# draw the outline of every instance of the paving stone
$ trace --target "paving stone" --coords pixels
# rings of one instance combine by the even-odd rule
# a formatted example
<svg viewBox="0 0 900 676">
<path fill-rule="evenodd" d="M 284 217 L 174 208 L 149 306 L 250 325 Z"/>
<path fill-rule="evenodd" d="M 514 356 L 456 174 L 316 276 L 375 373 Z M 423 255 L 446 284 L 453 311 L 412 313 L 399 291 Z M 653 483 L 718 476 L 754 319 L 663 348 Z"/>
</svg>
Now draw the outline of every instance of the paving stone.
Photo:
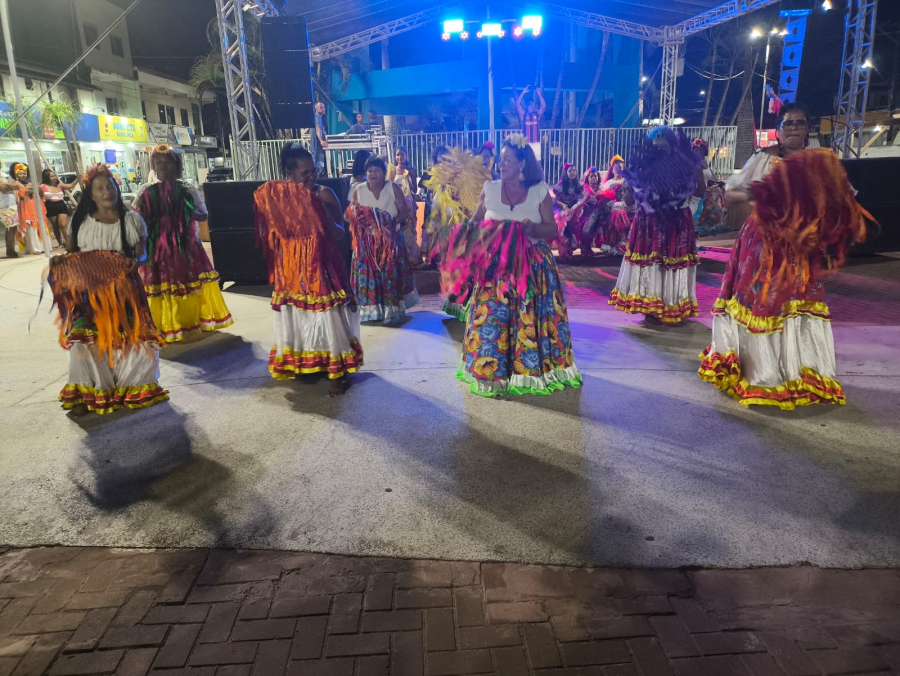
<svg viewBox="0 0 900 676">
<path fill-rule="evenodd" d="M 670 664 L 659 643 L 655 636 L 646 638 L 635 638 L 628 641 L 630 648 L 635 660 L 644 676 L 669 676 L 674 674 L 674 670 Z"/>
<path fill-rule="evenodd" d="M 694 634 L 692 638 L 701 651 L 705 655 L 734 654 L 739 653 L 762 652 L 766 650 L 754 634 L 747 632 L 717 632 L 705 634 Z"/>
<path fill-rule="evenodd" d="M 390 668 L 390 658 L 387 656 L 368 656 L 357 658 L 356 676 L 389 676 Z"/>
<path fill-rule="evenodd" d="M 354 668 L 355 660 L 351 658 L 329 660 L 293 662 L 289 663 L 287 671 L 287 676 L 354 676 Z"/>
<path fill-rule="evenodd" d="M 167 637 L 165 643 L 159 650 L 153 668 L 172 668 L 185 666 L 191 651 L 200 632 L 201 624 L 185 624 L 173 626 Z"/>
<path fill-rule="evenodd" d="M 457 622 L 459 627 L 472 626 L 479 626 L 485 624 L 485 616 L 482 601 L 481 589 L 478 587 L 463 587 L 458 589 L 453 589 L 453 598 L 456 611 Z"/>
<path fill-rule="evenodd" d="M 149 611 L 143 621 L 144 624 L 181 624 L 202 623 L 206 621 L 211 606 L 207 604 L 189 604 L 187 605 L 168 605 L 156 606 Z"/>
<path fill-rule="evenodd" d="M 145 676 L 149 671 L 157 652 L 156 648 L 144 648 L 138 649 L 127 650 L 116 671 L 114 676 Z"/>
<path fill-rule="evenodd" d="M 253 676 L 281 676 L 285 671 L 291 651 L 291 640 L 275 640 L 260 643 L 259 650 L 253 666 Z"/>
<path fill-rule="evenodd" d="M 7 637 L 0 637 L 0 658 L 20 657 L 26 654 L 31 647 L 37 640 L 39 636 L 11 636 Z"/>
<path fill-rule="evenodd" d="M 78 579 L 61 579 L 56 582 L 51 590 L 46 594 L 41 597 L 35 605 L 32 612 L 37 614 L 52 613 L 62 610 L 73 597 L 84 580 Z M 75 610 L 80 608 L 69 608 Z"/>
<path fill-rule="evenodd" d="M 126 562 L 122 559 L 112 559 L 98 564 L 91 572 L 80 588 L 80 592 L 96 592 L 105 591 L 111 583 L 116 577 L 119 570 Z"/>
<path fill-rule="evenodd" d="M 258 620 L 268 618 L 272 603 L 272 599 L 270 595 L 264 595 L 262 596 L 255 596 L 245 599 L 241 606 L 238 616 L 238 620 Z"/>
<path fill-rule="evenodd" d="M 74 632 L 64 648 L 64 652 L 73 652 L 94 650 L 116 613 L 117 608 L 99 608 L 89 612 L 86 618 Z"/>
<path fill-rule="evenodd" d="M 524 624 L 522 630 L 528 655 L 533 669 L 542 668 L 561 667 L 562 663 L 556 641 L 548 624 Z"/>
<path fill-rule="evenodd" d="M 86 612 L 80 611 L 78 612 L 64 612 L 39 615 L 30 615 L 17 625 L 15 634 L 41 634 L 76 630 L 86 617 Z"/>
<path fill-rule="evenodd" d="M 251 665 L 241 664 L 243 665 L 232 665 L 220 666 L 216 668 L 215 676 L 251 676 Z"/>
<path fill-rule="evenodd" d="M 147 590 L 139 590 L 133 594 L 129 600 L 121 608 L 111 624 L 114 626 L 129 627 L 139 623 L 154 604 L 156 600 L 156 595 L 153 591 Z"/>
<path fill-rule="evenodd" d="M 334 597 L 331 619 L 328 630 L 331 634 L 345 634 L 356 633 L 359 627 L 359 621 L 363 596 L 360 592 L 353 594 L 339 594 Z"/>
<path fill-rule="evenodd" d="M 718 624 L 696 599 L 681 598 L 673 597 L 669 601 L 682 623 L 690 633 L 715 632 L 720 630 Z"/>
<path fill-rule="evenodd" d="M 453 616 L 453 610 L 449 608 L 437 608 L 425 610 L 426 651 L 451 651 L 456 649 L 456 634 Z"/>
<path fill-rule="evenodd" d="M 21 658 L 12 672 L 12 676 L 34 676 L 44 673 L 57 656 L 61 648 L 71 636 L 70 632 L 51 633 L 40 636 L 26 655 Z"/>
<path fill-rule="evenodd" d="M 36 596 L 38 597 L 47 594 L 55 586 L 56 581 L 52 579 L 40 579 L 26 582 L 0 583 L 0 598 L 12 598 L 10 599 Z"/>
<path fill-rule="evenodd" d="M 255 661 L 259 643 L 254 642 L 239 642 L 241 643 L 207 644 L 197 645 L 190 657 L 190 666 L 222 665 L 235 664 L 249 664 Z"/>
<path fill-rule="evenodd" d="M 691 639 L 677 618 L 672 616 L 655 616 L 650 618 L 650 622 L 656 632 L 657 637 L 664 651 L 670 658 L 695 656 L 700 654 Z"/>
<path fill-rule="evenodd" d="M 391 657 L 391 676 L 424 676 L 423 639 L 421 632 L 402 632 L 393 635 L 393 649 Z"/>
<path fill-rule="evenodd" d="M 322 655 L 328 618 L 324 616 L 311 616 L 298 618 L 291 654 L 291 659 L 319 659 Z"/>
<path fill-rule="evenodd" d="M 460 649 L 464 650 L 520 645 L 522 641 L 517 625 L 487 625 L 480 627 L 465 627 L 459 629 L 459 637 Z"/>
<path fill-rule="evenodd" d="M 816 676 L 820 672 L 807 655 L 792 639 L 772 632 L 764 632 L 757 635 L 789 676 Z"/>
<path fill-rule="evenodd" d="M 425 561 L 423 562 L 414 562 L 409 570 L 397 574 L 395 584 L 396 589 L 452 587 L 453 575 L 450 563 L 445 561 Z"/>
<path fill-rule="evenodd" d="M 785 672 L 780 668 L 774 658 L 770 655 L 766 653 L 754 653 L 741 656 L 741 660 L 752 676 L 785 676 Z"/>
<path fill-rule="evenodd" d="M 210 609 L 198 639 L 198 643 L 221 643 L 227 641 L 230 635 L 238 614 L 240 607 L 238 603 L 224 603 L 222 604 L 214 604 Z"/>
<path fill-rule="evenodd" d="M 402 609 L 430 608 L 439 607 L 448 607 L 452 605 L 452 597 L 450 589 L 416 589 L 412 590 L 400 590 L 396 592 L 395 597 L 396 609 Z"/>
<path fill-rule="evenodd" d="M 326 595 L 348 593 L 360 593 L 365 591 L 366 583 L 366 578 L 362 576 L 347 576 L 343 577 L 335 577 L 315 578 L 309 581 L 307 588 L 307 593 L 311 595 Z"/>
<path fill-rule="evenodd" d="M 216 603 L 234 601 L 243 601 L 252 588 L 253 583 L 206 586 L 196 586 L 191 589 L 187 597 L 187 603 Z"/>
<path fill-rule="evenodd" d="M 0 612 L 0 635 L 11 633 L 27 616 L 36 603 L 38 599 L 34 597 L 26 598 L 19 598 L 11 599 Z"/>
<path fill-rule="evenodd" d="M 365 589 L 364 604 L 365 611 L 388 610 L 392 609 L 394 588 L 394 574 L 386 573 L 369 576 Z"/>
<path fill-rule="evenodd" d="M 582 666 L 611 664 L 631 661 L 631 655 L 624 641 L 603 641 L 597 642 L 564 643 L 559 646 L 564 666 Z"/>
<path fill-rule="evenodd" d="M 422 610 L 401 610 L 399 611 L 383 611 L 362 613 L 362 633 L 422 630 Z M 444 609 L 450 612 L 452 626 L 452 610 Z"/>
<path fill-rule="evenodd" d="M 602 676 L 643 676 L 633 664 L 616 664 L 614 665 L 608 665 L 601 668 L 601 672 Z"/>
<path fill-rule="evenodd" d="M 0 657 L 0 676 L 10 676 L 21 659 L 18 657 Z"/>
<path fill-rule="evenodd" d="M 586 623 L 587 629 L 592 638 L 599 639 L 626 638 L 654 635 L 654 630 L 647 618 L 642 616 L 626 616 L 628 617 L 610 618 L 588 619 Z"/>
<path fill-rule="evenodd" d="M 272 606 L 269 615 L 270 618 L 295 617 L 310 615 L 326 615 L 330 613 L 332 597 L 327 596 L 297 597 L 277 596 Z"/>
<path fill-rule="evenodd" d="M 680 676 L 749 676 L 749 673 L 738 656 L 729 655 L 723 656 L 699 657 L 673 660 L 672 662 Z"/>
<path fill-rule="evenodd" d="M 549 614 L 545 607 L 540 602 L 503 602 L 486 604 L 484 608 L 488 623 L 495 624 L 529 622 L 545 622 L 550 619 Z"/>
<path fill-rule="evenodd" d="M 805 652 L 821 670 L 827 676 L 842 674 L 862 673 L 886 669 L 887 665 L 875 648 L 846 648 L 834 650 L 812 650 Z"/>
<path fill-rule="evenodd" d="M 454 587 L 472 586 L 481 584 L 481 564 L 477 562 L 455 561 L 450 562 L 451 572 L 451 582 Z"/>
<path fill-rule="evenodd" d="M 234 626 L 231 636 L 231 641 L 254 641 L 276 639 L 288 639 L 294 636 L 297 620 L 288 618 L 274 619 L 243 621 L 238 621 Z"/>
<path fill-rule="evenodd" d="M 283 569 L 278 557 L 266 552 L 251 552 L 221 551 L 212 550 L 196 582 L 200 585 L 211 585 L 269 580 L 276 580 L 280 578 Z"/>
<path fill-rule="evenodd" d="M 490 651 L 486 650 L 470 650 L 463 651 L 427 653 L 426 657 L 427 663 L 427 673 L 431 676 L 455 676 L 493 672 L 493 666 Z"/>
<path fill-rule="evenodd" d="M 529 672 L 525 656 L 524 648 L 518 647 L 507 647 L 505 648 L 498 648 L 493 651 L 497 676 L 528 676 Z"/>
<path fill-rule="evenodd" d="M 132 627 L 112 627 L 107 630 L 100 643 L 100 649 L 118 648 L 149 647 L 162 645 L 169 628 L 169 625 L 139 625 Z"/>
<path fill-rule="evenodd" d="M 326 641 L 326 657 L 334 657 L 381 654 L 388 654 L 390 650 L 390 633 L 374 633 L 372 634 L 350 635 L 330 635 Z"/>
<path fill-rule="evenodd" d="M 643 615 L 670 614 L 674 611 L 668 597 L 664 596 L 642 596 L 640 597 L 613 599 L 614 606 L 622 615 Z"/>
<path fill-rule="evenodd" d="M 55 661 L 50 671 L 50 676 L 76 676 L 114 673 L 124 653 L 122 650 L 112 650 L 70 655 L 63 655 Z"/>
<path fill-rule="evenodd" d="M 565 569 L 551 566 L 532 566 L 516 564 L 486 564 L 482 565 L 482 577 L 485 596 L 488 603 L 496 602 L 528 600 L 570 596 L 573 592 L 573 587 Z"/>
</svg>

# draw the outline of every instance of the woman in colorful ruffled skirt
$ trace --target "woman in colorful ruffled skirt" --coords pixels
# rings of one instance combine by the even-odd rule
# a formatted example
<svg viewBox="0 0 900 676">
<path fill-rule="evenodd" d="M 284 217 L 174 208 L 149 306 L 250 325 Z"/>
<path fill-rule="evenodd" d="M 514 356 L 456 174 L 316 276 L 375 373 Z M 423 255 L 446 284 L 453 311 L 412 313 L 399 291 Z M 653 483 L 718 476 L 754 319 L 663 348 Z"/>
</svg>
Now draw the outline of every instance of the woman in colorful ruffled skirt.
<svg viewBox="0 0 900 676">
<path fill-rule="evenodd" d="M 696 268 L 699 264 L 692 217 L 685 203 L 691 196 L 703 190 L 701 165 L 696 155 L 691 152 L 690 141 L 666 127 L 657 127 L 643 142 L 632 149 L 631 168 L 623 172 L 629 188 L 625 201 L 637 203 L 637 212 L 629 233 L 624 257 L 616 285 L 610 295 L 609 303 L 625 313 L 640 313 L 653 320 L 673 324 L 698 315 L 698 305 L 696 293 Z"/>
<path fill-rule="evenodd" d="M 197 189 L 181 180 L 182 166 L 180 155 L 168 146 L 160 145 L 151 154 L 151 163 L 159 182 L 143 185 L 134 200 L 134 208 L 144 219 L 148 228 L 147 259 L 141 267 L 141 274 L 155 323 L 167 342 L 184 341 L 201 333 L 222 329 L 232 325 L 233 321 L 218 284 L 219 279 L 200 240 L 198 223 L 208 218 L 205 205 Z"/>
<path fill-rule="evenodd" d="M 407 203 L 399 186 L 386 180 L 386 165 L 382 159 L 372 156 L 366 163 L 366 182 L 355 189 L 346 213 L 353 238 L 353 251 L 351 267 L 351 284 L 358 303 L 361 322 L 380 322 L 388 325 L 400 323 L 404 319 L 406 311 L 419 302 L 402 227 L 408 215 Z"/>
<path fill-rule="evenodd" d="M 634 205 L 629 206 L 625 201 L 625 196 L 628 191 L 625 179 L 622 173 L 625 169 L 624 159 L 617 154 L 611 160 L 606 180 L 603 185 L 603 191 L 610 197 L 609 214 L 601 230 L 602 240 L 601 250 L 606 254 L 614 257 L 621 256 L 635 215 Z"/>
<path fill-rule="evenodd" d="M 13 163 L 10 168 L 10 174 L 18 184 L 16 217 L 18 224 L 18 229 L 16 235 L 16 248 L 18 253 L 31 254 L 38 254 L 43 252 L 43 244 L 40 229 L 40 218 L 38 214 L 33 192 L 34 188 L 31 183 L 29 169 L 27 165 L 20 163 Z M 49 221 L 43 199 L 43 192 L 37 187 L 41 198 L 39 202 L 48 241 L 52 238 L 49 226 Z"/>
<path fill-rule="evenodd" d="M 105 165 L 97 165 L 85 175 L 81 200 L 72 220 L 69 255 L 53 257 L 48 280 L 60 313 L 61 343 L 69 352 L 69 376 L 58 398 L 74 418 L 92 411 L 102 415 L 122 408 L 143 408 L 168 399 L 167 391 L 159 386 L 159 335 L 153 323 L 143 286 L 137 272 L 138 261 L 143 258 L 146 229 L 139 215 L 126 209 L 116 181 Z"/>
<path fill-rule="evenodd" d="M 499 162 L 500 180 L 485 182 L 479 206 L 470 223 L 459 226 L 452 236 L 448 259 L 441 265 L 445 288 L 453 290 L 470 279 L 475 280 L 472 302 L 467 320 L 462 357 L 456 377 L 469 384 L 470 392 L 483 396 L 510 394 L 546 395 L 566 387 L 581 387 L 582 378 L 574 361 L 569 323 L 559 274 L 548 242 L 557 236 L 552 199 L 535 156 L 522 135 L 515 134 L 504 139 Z"/>
<path fill-rule="evenodd" d="M 739 234 L 726 269 L 720 294 L 713 308 L 712 342 L 701 355 L 700 377 L 745 404 L 773 405 L 789 411 L 800 405 L 823 403 L 846 404 L 845 394 L 837 378 L 829 307 L 825 301 L 824 278 L 842 265 L 852 244 L 864 240 L 868 215 L 857 202 L 838 158 L 828 149 L 802 151 L 778 162 L 764 179 L 750 187 L 756 208 Z"/>
<path fill-rule="evenodd" d="M 326 373 L 331 382 L 330 396 L 340 396 L 345 390 L 351 373 L 357 372 L 363 363 L 363 353 L 359 341 L 360 323 L 355 300 L 337 242 L 344 236 L 341 206 L 332 189 L 315 184 L 317 172 L 312 155 L 298 143 L 285 145 L 281 153 L 281 169 L 287 180 L 267 182 L 255 192 L 255 226 L 269 265 L 270 279 L 274 286 L 272 301 L 275 340 L 269 356 L 269 371 L 274 379 L 290 379 L 302 374 Z"/>
<path fill-rule="evenodd" d="M 558 228 L 557 247 L 560 261 L 569 261 L 573 258 L 575 249 L 579 248 L 584 256 L 584 250 L 590 250 L 590 243 L 583 242 L 583 207 L 589 196 L 579 176 L 577 168 L 572 163 L 565 163 L 562 172 L 560 179 L 550 190 L 554 205 L 554 218 Z"/>
</svg>

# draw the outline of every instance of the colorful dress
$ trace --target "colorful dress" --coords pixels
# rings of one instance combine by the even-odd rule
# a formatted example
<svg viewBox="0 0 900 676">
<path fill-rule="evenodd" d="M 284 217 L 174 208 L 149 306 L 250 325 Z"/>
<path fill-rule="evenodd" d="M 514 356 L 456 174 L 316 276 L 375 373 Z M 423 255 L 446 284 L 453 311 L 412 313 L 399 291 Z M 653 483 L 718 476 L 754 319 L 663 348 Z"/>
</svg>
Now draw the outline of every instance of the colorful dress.
<svg viewBox="0 0 900 676">
<path fill-rule="evenodd" d="M 395 165 L 389 165 L 388 170 L 387 180 L 391 181 L 399 186 L 407 203 L 408 211 L 408 216 L 405 223 L 401 224 L 407 249 L 409 259 L 412 265 L 416 267 L 420 266 L 422 261 L 422 252 L 417 241 L 417 205 L 415 197 L 415 187 L 410 172 L 406 170 L 398 172 Z"/>
<path fill-rule="evenodd" d="M 129 297 L 132 304 L 120 311 L 118 321 L 111 312 L 115 303 L 88 303 L 89 293 L 96 293 L 98 289 L 84 288 L 65 299 L 56 284 L 58 277 L 51 262 L 50 282 L 55 301 L 60 310 L 61 344 L 69 353 L 69 379 L 58 396 L 64 408 L 71 409 L 82 404 L 101 415 L 123 408 L 143 408 L 168 399 L 168 392 L 159 386 L 159 337 L 152 321 L 141 281 L 136 273 L 129 273 L 121 282 L 125 284 L 111 294 L 120 304 Z M 123 234 L 131 250 L 146 238 L 145 224 L 137 213 L 128 210 L 124 225 L 102 223 L 89 216 L 81 225 L 77 237 L 78 252 L 113 252 L 124 254 Z M 50 261 L 77 260 L 82 255 L 78 253 L 54 258 Z M 135 316 L 143 320 L 143 326 L 136 326 Z M 103 327 L 115 336 L 103 336 Z M 121 321 L 128 322 L 128 327 L 119 325 Z M 84 271 L 79 277 L 88 277 Z"/>
<path fill-rule="evenodd" d="M 43 252 L 43 247 L 39 226 L 40 222 L 35 204 L 34 196 L 27 196 L 25 187 L 20 187 L 17 196 L 17 216 L 18 225 L 17 236 L 17 248 L 20 253 L 30 254 Z M 53 238 L 49 228 L 49 221 L 43 199 L 40 204 L 48 240 Z"/>
<path fill-rule="evenodd" d="M 554 216 L 558 230 L 557 246 L 560 259 L 565 260 L 571 259 L 576 248 L 582 247 L 582 212 L 583 202 L 587 196 L 582 185 L 578 184 L 577 189 L 572 187 L 564 188 L 561 183 L 553 187 L 552 192 L 554 199 Z"/>
<path fill-rule="evenodd" d="M 347 215 L 353 239 L 353 250 L 351 268 L 351 285 L 359 306 L 360 321 L 393 324 L 401 322 L 407 310 L 417 304 L 419 300 L 409 260 L 404 234 L 400 225 L 395 222 L 399 212 L 396 203 L 392 183 L 386 182 L 378 199 L 374 196 L 367 183 L 359 185 L 354 194 L 357 202 L 348 206 Z"/>
<path fill-rule="evenodd" d="M 613 255 L 620 255 L 634 219 L 634 212 L 628 208 L 624 201 L 624 196 L 626 188 L 625 178 L 612 176 L 603 185 L 603 192 L 612 193 L 613 197 L 609 209 L 609 216 L 600 232 L 602 236 L 602 250 L 606 253 Z"/>
<path fill-rule="evenodd" d="M 274 286 L 271 304 L 273 311 L 275 341 L 269 355 L 269 371 L 274 379 L 291 379 L 301 374 L 326 373 L 332 380 L 358 371 L 363 363 L 363 353 L 359 342 L 360 322 L 348 275 L 337 244 L 328 231 L 327 216 L 317 195 L 302 185 L 287 181 L 270 181 L 255 191 L 255 228 L 269 264 L 270 280 Z"/>
<path fill-rule="evenodd" d="M 734 245 L 713 310 L 712 343 L 702 352 L 699 376 L 746 405 L 772 405 L 787 410 L 812 403 L 846 403 L 844 392 L 837 379 L 830 311 L 826 303 L 823 279 L 842 263 L 850 243 L 860 240 L 866 230 L 861 217 L 869 215 L 858 206 L 837 158 L 828 150 L 805 150 L 778 164 L 778 160 L 765 162 L 771 176 L 751 187 L 756 201 L 754 213 L 743 226 Z M 807 227 L 814 220 L 818 224 L 814 232 Z M 736 189 L 747 189 L 752 186 L 736 183 Z M 827 199 L 825 194 L 844 198 Z"/>
<path fill-rule="evenodd" d="M 213 267 L 199 237 L 199 223 L 192 217 L 195 211 L 205 212 L 205 204 L 196 188 L 180 180 L 142 185 L 134 201 L 134 208 L 146 220 L 148 232 L 147 258 L 140 270 L 155 323 L 167 342 L 182 341 L 200 333 L 222 329 L 234 324 L 218 285 L 219 276 Z"/>
<path fill-rule="evenodd" d="M 574 361 L 570 330 L 561 282 L 551 249 L 546 241 L 523 238 L 526 242 L 524 274 L 528 280 L 514 279 L 505 271 L 495 272 L 500 263 L 500 254 L 494 258 L 484 276 L 489 280 L 475 287 L 466 326 L 462 358 L 457 373 L 459 379 L 469 384 L 470 392 L 483 396 L 510 394 L 531 394 L 546 395 L 566 387 L 581 387 L 582 378 Z M 521 221 L 541 222 L 540 205 L 550 190 L 544 182 L 530 188 L 525 202 L 512 208 L 502 203 L 501 181 L 484 183 L 485 227 L 501 227 L 514 218 L 513 227 L 521 228 Z"/>
</svg>

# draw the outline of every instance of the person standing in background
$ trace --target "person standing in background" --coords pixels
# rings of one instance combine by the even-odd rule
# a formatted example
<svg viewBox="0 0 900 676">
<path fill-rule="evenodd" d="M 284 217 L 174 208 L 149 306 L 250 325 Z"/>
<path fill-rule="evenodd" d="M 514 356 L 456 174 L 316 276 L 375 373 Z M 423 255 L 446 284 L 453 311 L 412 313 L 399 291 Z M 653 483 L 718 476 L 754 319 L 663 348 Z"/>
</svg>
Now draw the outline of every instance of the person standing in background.
<svg viewBox="0 0 900 676">
<path fill-rule="evenodd" d="M 45 205 L 50 222 L 57 240 L 61 246 L 68 247 L 68 227 L 69 213 L 65 201 L 65 191 L 70 191 L 80 183 L 81 177 L 77 177 L 72 183 L 66 184 L 61 182 L 55 171 L 46 167 L 43 171 L 41 188 L 43 192 Z"/>
<path fill-rule="evenodd" d="M 7 173 L 0 170 L 0 216 L 3 220 L 0 224 L 4 229 L 5 234 L 6 258 L 18 258 L 19 254 L 16 250 L 16 234 L 18 227 L 18 216 L 17 197 L 18 185 Z"/>
<path fill-rule="evenodd" d="M 367 130 L 363 122 L 363 113 L 357 112 L 355 115 L 355 122 L 346 133 L 353 135 L 361 134 L 365 134 Z"/>
<path fill-rule="evenodd" d="M 315 104 L 314 126 L 310 141 L 310 149 L 319 176 L 324 176 L 326 169 L 325 150 L 328 146 L 327 139 L 327 128 L 325 118 L 326 109 L 324 103 L 320 101 Z"/>
<path fill-rule="evenodd" d="M 540 101 L 540 107 L 536 109 L 535 104 L 533 99 L 528 102 L 527 109 L 523 108 L 522 102 L 527 93 L 530 91 L 530 86 L 526 86 L 515 102 L 517 111 L 523 134 L 525 138 L 535 155 L 536 160 L 540 162 L 541 158 L 541 144 L 540 121 L 546 110 L 546 105 L 541 88 L 534 91 Z"/>
</svg>

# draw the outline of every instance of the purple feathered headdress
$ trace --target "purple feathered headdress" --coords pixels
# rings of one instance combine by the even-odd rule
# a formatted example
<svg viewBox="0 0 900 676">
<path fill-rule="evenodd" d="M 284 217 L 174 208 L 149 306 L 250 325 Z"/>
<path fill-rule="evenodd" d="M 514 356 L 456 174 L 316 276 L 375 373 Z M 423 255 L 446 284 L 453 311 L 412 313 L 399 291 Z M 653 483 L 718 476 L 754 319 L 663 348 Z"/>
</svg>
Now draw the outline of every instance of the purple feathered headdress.
<svg viewBox="0 0 900 676">
<path fill-rule="evenodd" d="M 649 213 L 665 209 L 678 209 L 696 192 L 697 182 L 696 173 L 703 161 L 691 150 L 691 142 L 688 138 L 666 126 L 654 128 L 645 138 L 633 144 L 629 158 L 629 167 L 622 172 L 628 185 L 634 190 L 634 196 L 638 207 Z M 665 140 L 665 145 L 653 144 L 660 139 Z"/>
</svg>

